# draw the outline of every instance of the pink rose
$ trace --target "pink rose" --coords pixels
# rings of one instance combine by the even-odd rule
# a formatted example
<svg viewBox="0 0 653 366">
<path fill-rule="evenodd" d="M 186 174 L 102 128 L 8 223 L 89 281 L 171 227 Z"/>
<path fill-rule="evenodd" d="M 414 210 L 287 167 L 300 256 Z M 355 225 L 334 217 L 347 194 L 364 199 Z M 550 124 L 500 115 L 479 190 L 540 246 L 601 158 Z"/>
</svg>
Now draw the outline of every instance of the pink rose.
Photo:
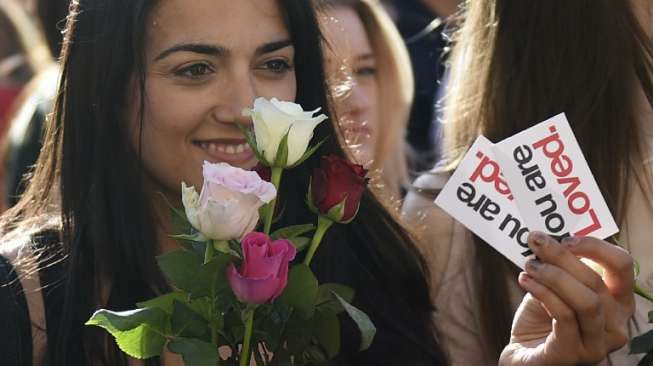
<svg viewBox="0 0 653 366">
<path fill-rule="evenodd" d="M 237 298 L 242 302 L 250 304 L 262 304 L 272 301 L 282 293 L 288 283 L 288 270 L 289 262 L 295 258 L 296 250 L 294 246 L 290 241 L 283 239 L 272 241 L 265 233 L 251 232 L 242 240 L 243 262 L 238 271 L 233 263 L 227 268 L 227 278 L 232 289 Z"/>
<path fill-rule="evenodd" d="M 198 195 L 194 187 L 188 187 L 182 182 L 182 200 L 188 220 L 192 226 L 206 237 L 215 240 L 224 240 L 239 239 L 254 229 L 259 219 L 259 208 L 276 197 L 276 190 L 274 185 L 261 179 L 256 172 L 244 170 L 224 163 L 214 164 L 205 161 L 203 168 L 204 181 L 201 193 Z"/>
</svg>

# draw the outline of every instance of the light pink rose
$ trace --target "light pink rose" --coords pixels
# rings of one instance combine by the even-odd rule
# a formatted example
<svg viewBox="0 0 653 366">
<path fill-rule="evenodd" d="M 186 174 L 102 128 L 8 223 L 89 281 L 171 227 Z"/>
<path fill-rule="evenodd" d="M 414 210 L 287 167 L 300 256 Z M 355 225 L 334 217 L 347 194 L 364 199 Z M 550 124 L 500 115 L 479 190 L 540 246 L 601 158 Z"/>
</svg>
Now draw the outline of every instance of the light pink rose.
<svg viewBox="0 0 653 366">
<path fill-rule="evenodd" d="M 198 195 L 194 187 L 188 187 L 182 182 L 182 199 L 187 217 L 192 226 L 209 239 L 222 240 L 240 239 L 255 228 L 259 218 L 259 208 L 276 197 L 276 189 L 272 184 L 261 179 L 257 173 L 231 166 L 225 163 L 213 164 L 206 161 L 203 166 L 204 181 L 201 193 Z"/>
<path fill-rule="evenodd" d="M 293 244 L 284 238 L 272 242 L 269 237 L 262 233 L 254 232 L 249 234 L 242 240 L 243 262 L 238 271 L 233 263 L 227 268 L 227 278 L 232 289 L 237 298 L 242 302 L 250 304 L 262 304 L 272 301 L 282 293 L 288 283 L 288 270 L 289 262 L 295 258 L 296 250 Z"/>
</svg>

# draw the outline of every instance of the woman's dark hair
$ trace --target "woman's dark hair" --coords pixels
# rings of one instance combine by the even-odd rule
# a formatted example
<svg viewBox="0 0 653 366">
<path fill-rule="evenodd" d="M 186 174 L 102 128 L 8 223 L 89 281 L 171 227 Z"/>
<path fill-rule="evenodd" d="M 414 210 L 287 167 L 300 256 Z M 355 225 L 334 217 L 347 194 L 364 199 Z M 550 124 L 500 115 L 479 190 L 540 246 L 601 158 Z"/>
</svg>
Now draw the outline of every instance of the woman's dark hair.
<svg viewBox="0 0 653 366">
<path fill-rule="evenodd" d="M 157 251 L 156 222 L 152 206 L 152 194 L 141 184 L 143 176 L 139 149 L 130 147 L 125 117 L 126 101 L 134 92 L 128 89 L 133 84 L 143 93 L 145 89 L 143 46 L 148 16 L 158 1 L 136 0 L 77 0 L 72 2 L 62 53 L 63 74 L 52 120 L 48 124 L 43 148 L 34 174 L 20 202 L 3 217 L 4 230 L 20 231 L 30 219 L 61 213 L 61 249 L 65 259 L 59 285 L 61 298 L 49 297 L 45 288 L 46 312 L 58 315 L 48 318 L 48 358 L 51 365 L 74 365 L 86 363 L 109 365 L 126 364 L 126 359 L 104 331 L 82 326 L 97 307 L 122 310 L 134 307 L 136 303 L 170 289 L 154 261 Z M 355 344 L 353 328 L 344 326 L 342 364 L 392 364 L 398 354 L 405 358 L 396 364 L 437 364 L 443 359 L 432 328 L 426 268 L 412 241 L 371 194 L 367 193 L 362 201 L 359 215 L 354 224 L 333 229 L 313 262 L 320 281 L 336 280 L 355 286 L 358 304 L 377 322 L 379 333 L 371 350 L 361 354 L 346 345 Z M 295 49 L 298 103 L 309 109 L 328 104 L 316 16 L 311 1 L 279 0 Z M 285 174 L 282 194 L 287 220 L 303 223 L 308 216 L 303 201 L 310 171 L 322 154 L 341 153 L 332 125 L 324 123 L 316 132 L 316 141 L 332 135 L 316 156 L 301 167 Z"/>
<path fill-rule="evenodd" d="M 653 106 L 653 43 L 639 23 L 631 1 L 615 0 L 532 0 L 481 0 L 469 1 L 465 23 L 455 40 L 452 74 L 446 112 L 446 148 L 451 169 L 456 167 L 479 133 L 497 142 L 561 112 L 565 112 L 603 195 L 618 222 L 623 223 L 629 190 L 633 183 L 648 184 L 643 191 L 650 191 L 650 181 L 633 167 L 644 158 L 637 121 L 636 100 L 636 86 L 644 91 L 649 104 Z M 512 313 L 507 286 L 508 271 L 515 267 L 476 237 L 479 309 L 482 319 L 482 338 L 490 344 L 497 358 L 509 338 Z"/>
<path fill-rule="evenodd" d="M 50 50 L 54 58 L 60 56 L 63 36 L 62 32 L 64 28 L 69 8 L 70 0 L 37 0 L 37 13 Z"/>
</svg>

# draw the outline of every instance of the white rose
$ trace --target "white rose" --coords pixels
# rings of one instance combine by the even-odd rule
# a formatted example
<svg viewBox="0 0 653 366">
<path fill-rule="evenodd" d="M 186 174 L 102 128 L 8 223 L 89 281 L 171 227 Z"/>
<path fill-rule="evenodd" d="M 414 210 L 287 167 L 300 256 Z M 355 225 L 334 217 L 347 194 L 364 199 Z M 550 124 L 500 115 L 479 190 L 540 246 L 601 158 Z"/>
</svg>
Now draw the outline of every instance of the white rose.
<svg viewBox="0 0 653 366">
<path fill-rule="evenodd" d="M 243 115 L 251 116 L 254 124 L 254 129 L 257 146 L 259 151 L 270 164 L 274 164 L 280 144 L 284 136 L 288 133 L 288 158 L 285 166 L 291 166 L 300 160 L 306 151 L 316 126 L 327 118 L 323 113 L 314 117 L 315 113 L 319 112 L 320 108 L 313 111 L 304 111 L 300 105 L 290 102 L 280 101 L 274 98 L 268 101 L 264 98 L 257 98 L 254 103 L 254 109 L 244 109 Z"/>
<path fill-rule="evenodd" d="M 205 162 L 203 168 L 204 182 L 200 196 L 193 187 L 189 187 L 182 181 L 182 200 L 188 220 L 192 226 L 207 238 L 221 241 L 235 239 L 240 239 L 255 228 L 259 218 L 259 209 L 263 204 L 268 203 L 276 197 L 276 188 L 270 183 L 262 180 L 256 172 L 248 171 L 223 163 L 215 164 Z"/>
</svg>

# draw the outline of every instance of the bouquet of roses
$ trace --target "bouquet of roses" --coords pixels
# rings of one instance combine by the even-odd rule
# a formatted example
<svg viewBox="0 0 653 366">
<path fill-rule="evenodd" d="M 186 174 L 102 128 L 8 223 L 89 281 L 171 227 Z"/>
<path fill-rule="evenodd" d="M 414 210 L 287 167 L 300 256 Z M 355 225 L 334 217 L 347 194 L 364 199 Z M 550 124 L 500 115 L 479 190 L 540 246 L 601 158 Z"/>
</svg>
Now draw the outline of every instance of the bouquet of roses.
<svg viewBox="0 0 653 366">
<path fill-rule="evenodd" d="M 185 212 L 172 208 L 176 225 L 183 233 L 174 237 L 182 242 L 185 249 L 157 257 L 159 266 L 174 287 L 175 291 L 138 304 L 138 309 L 120 312 L 99 309 L 86 324 L 104 328 L 114 337 L 121 350 L 133 358 L 144 359 L 159 356 L 165 348 L 182 356 L 186 365 L 200 366 L 231 365 L 301 365 L 327 362 L 340 352 L 340 326 L 338 314 L 346 312 L 361 330 L 361 351 L 369 347 L 375 335 L 375 328 L 367 316 L 350 304 L 354 295 L 353 289 L 334 283 L 319 284 L 310 268 L 310 263 L 326 232 L 334 223 L 347 224 L 355 217 L 367 181 L 364 169 L 335 156 L 322 157 L 320 168 L 314 170 L 307 192 L 307 205 L 317 216 L 316 222 L 282 228 L 270 233 L 276 210 L 277 194 L 284 170 L 299 165 L 314 153 L 322 143 L 309 147 L 314 128 L 325 119 L 324 115 L 314 116 L 319 110 L 305 112 L 298 104 L 258 98 L 253 109 L 242 112 L 253 119 L 254 132 L 241 128 L 263 168 L 259 172 L 247 171 L 223 163 L 213 164 L 206 162 L 203 167 L 204 183 L 200 193 L 182 182 L 182 200 Z M 307 250 L 303 263 L 293 263 L 297 253 Z"/>
</svg>

